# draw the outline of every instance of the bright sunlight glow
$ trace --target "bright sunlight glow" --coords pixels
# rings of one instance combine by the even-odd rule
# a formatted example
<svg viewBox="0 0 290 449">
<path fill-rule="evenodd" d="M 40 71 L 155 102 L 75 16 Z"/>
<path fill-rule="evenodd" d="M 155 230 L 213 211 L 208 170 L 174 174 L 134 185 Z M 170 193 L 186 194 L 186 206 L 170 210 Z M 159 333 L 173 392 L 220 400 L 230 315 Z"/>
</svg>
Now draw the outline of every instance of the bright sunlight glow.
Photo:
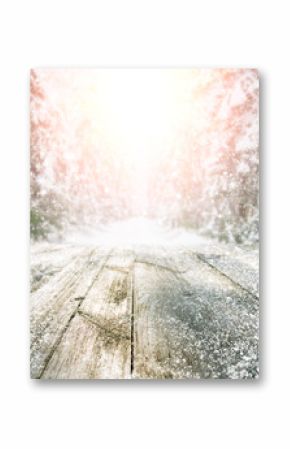
<svg viewBox="0 0 290 449">
<path fill-rule="evenodd" d="M 90 103 L 91 112 L 102 122 L 101 130 L 116 157 L 122 157 L 134 165 L 150 163 L 154 159 L 170 145 L 177 134 L 180 127 L 185 125 L 185 119 L 188 113 L 188 107 L 193 105 L 189 101 L 188 95 L 184 91 L 184 78 L 185 72 L 179 70 L 147 69 L 118 69 L 114 70 L 101 70 L 98 74 L 98 89 L 94 91 L 95 100 Z"/>
</svg>

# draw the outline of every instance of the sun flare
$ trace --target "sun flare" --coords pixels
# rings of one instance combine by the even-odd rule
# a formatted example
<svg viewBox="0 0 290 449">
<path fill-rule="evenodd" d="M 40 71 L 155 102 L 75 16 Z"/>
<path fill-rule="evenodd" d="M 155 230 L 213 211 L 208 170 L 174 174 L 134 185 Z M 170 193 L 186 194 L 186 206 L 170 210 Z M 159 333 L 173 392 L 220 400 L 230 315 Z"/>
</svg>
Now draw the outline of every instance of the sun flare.
<svg viewBox="0 0 290 449">
<path fill-rule="evenodd" d="M 100 124 L 97 128 L 107 143 L 113 157 L 123 158 L 127 163 L 139 168 L 151 163 L 164 153 L 173 142 L 188 113 L 188 101 L 184 101 L 184 78 L 182 71 L 155 69 L 157 70 L 141 69 L 119 69 L 114 71 L 110 70 L 103 70 L 97 75 L 98 83 L 98 89 L 93 91 L 93 100 L 90 105 L 89 115 L 95 116 L 95 120 L 100 120 Z"/>
</svg>

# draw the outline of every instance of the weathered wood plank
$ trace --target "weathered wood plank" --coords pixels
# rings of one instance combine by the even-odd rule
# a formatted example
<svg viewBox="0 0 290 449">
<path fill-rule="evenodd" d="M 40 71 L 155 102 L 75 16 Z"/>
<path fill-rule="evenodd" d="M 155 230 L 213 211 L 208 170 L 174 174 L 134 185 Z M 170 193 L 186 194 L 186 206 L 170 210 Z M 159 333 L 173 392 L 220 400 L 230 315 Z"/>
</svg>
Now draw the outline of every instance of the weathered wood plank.
<svg viewBox="0 0 290 449">
<path fill-rule="evenodd" d="M 196 256 L 192 248 L 136 247 L 133 252 L 127 248 L 118 248 L 109 256 L 109 249 L 54 245 L 37 247 L 33 255 L 32 268 L 42 268 L 45 274 L 32 295 L 31 320 L 31 377 L 49 379 L 180 378 L 257 378 L 258 366 L 258 300 L 254 295 L 253 278 L 248 277 L 249 272 L 257 273 L 255 262 L 250 256 L 225 250 L 219 246 L 212 252 L 199 250 Z"/>
<path fill-rule="evenodd" d="M 31 282 L 30 289 L 32 293 L 42 286 L 52 278 L 55 274 L 59 272 L 69 263 L 76 257 L 80 255 L 84 252 L 84 248 L 79 246 L 73 246 L 64 245 L 61 247 L 59 246 L 56 248 L 53 247 L 50 251 L 47 247 L 41 252 L 32 252 L 30 259 L 30 280 Z"/>
<path fill-rule="evenodd" d="M 259 296 L 259 273 L 258 268 L 254 268 L 248 264 L 240 260 L 236 257 L 229 255 L 207 255 L 199 254 L 200 259 L 204 261 L 221 272 L 243 288 L 251 293 L 256 296 Z"/>
<path fill-rule="evenodd" d="M 129 271 L 132 269 L 135 258 L 133 251 L 125 249 L 115 249 L 113 253 L 109 258 L 106 263 L 106 267 L 109 268 L 124 271 Z"/>
<path fill-rule="evenodd" d="M 131 273 L 110 268 L 104 267 L 87 294 L 84 300 L 79 307 L 76 315 L 71 322 L 61 341 L 50 360 L 42 377 L 47 378 L 73 379 L 100 378 L 130 378 L 131 372 L 131 310 L 132 290 Z"/>
<path fill-rule="evenodd" d="M 76 258 L 62 270 L 50 279 L 46 284 L 31 295 L 30 329 L 31 333 L 31 377 L 36 379 L 40 377 L 50 357 L 66 328 L 71 318 L 75 313 L 91 284 L 101 269 L 106 259 L 103 255 L 96 257 L 93 251 L 87 248 Z"/>
<path fill-rule="evenodd" d="M 115 270 L 105 267 L 93 285 L 84 301 L 80 307 L 80 313 L 91 316 L 100 327 L 105 328 L 109 331 L 118 331 L 122 329 L 122 332 L 130 335 L 131 317 L 132 286 L 131 273 Z"/>
<path fill-rule="evenodd" d="M 138 378 L 251 378 L 257 376 L 258 359 L 258 307 L 257 300 L 239 287 L 234 285 L 231 281 L 197 259 L 193 258 L 191 270 L 183 274 L 140 263 L 136 264 L 135 273 L 134 305 L 135 313 L 134 336 L 134 364 L 133 377 Z"/>
<path fill-rule="evenodd" d="M 46 253 L 51 253 L 57 251 L 63 251 L 64 247 L 64 246 L 68 247 L 72 247 L 74 245 L 68 244 L 70 245 L 64 245 L 63 243 L 55 243 L 40 241 L 42 242 L 35 242 L 31 244 L 30 251 L 32 255 L 38 255 Z"/>
<path fill-rule="evenodd" d="M 160 246 L 152 247 L 145 246 L 141 246 L 136 249 L 136 263 L 142 263 L 158 267 L 163 268 L 177 272 L 183 272 L 189 269 L 191 264 L 191 258 L 186 250 L 182 248 L 176 247 L 168 249 L 168 248 Z"/>
<path fill-rule="evenodd" d="M 70 324 L 60 343 L 51 358 L 42 376 L 43 379 L 123 379 L 130 378 L 130 339 L 126 336 L 117 335 L 97 326 L 90 318 L 77 314 L 73 319 Z"/>
</svg>

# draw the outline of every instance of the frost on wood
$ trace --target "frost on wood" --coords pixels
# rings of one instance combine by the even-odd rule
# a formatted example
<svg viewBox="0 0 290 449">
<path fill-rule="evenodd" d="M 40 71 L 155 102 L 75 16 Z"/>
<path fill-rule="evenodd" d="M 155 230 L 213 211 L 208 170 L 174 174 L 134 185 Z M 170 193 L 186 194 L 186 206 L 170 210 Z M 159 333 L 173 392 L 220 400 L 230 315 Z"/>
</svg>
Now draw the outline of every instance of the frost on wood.
<svg viewBox="0 0 290 449">
<path fill-rule="evenodd" d="M 54 379 L 150 379 L 215 378 L 250 379 L 258 377 L 258 296 L 245 283 L 247 271 L 251 277 L 256 270 L 244 259 L 242 272 L 236 269 L 242 256 L 233 255 L 226 266 L 214 267 L 211 258 L 206 255 L 206 246 L 199 245 L 197 253 L 192 245 L 164 247 L 135 244 L 127 248 L 109 249 L 105 255 L 98 247 L 80 248 L 79 257 L 65 268 L 58 270 L 43 286 L 36 288 L 32 296 L 31 321 L 31 374 L 33 378 Z M 59 266 L 62 253 L 65 261 L 68 249 L 59 244 L 56 262 Z M 221 261 L 226 256 L 225 247 L 217 247 Z M 37 253 L 45 258 L 45 252 Z"/>
</svg>

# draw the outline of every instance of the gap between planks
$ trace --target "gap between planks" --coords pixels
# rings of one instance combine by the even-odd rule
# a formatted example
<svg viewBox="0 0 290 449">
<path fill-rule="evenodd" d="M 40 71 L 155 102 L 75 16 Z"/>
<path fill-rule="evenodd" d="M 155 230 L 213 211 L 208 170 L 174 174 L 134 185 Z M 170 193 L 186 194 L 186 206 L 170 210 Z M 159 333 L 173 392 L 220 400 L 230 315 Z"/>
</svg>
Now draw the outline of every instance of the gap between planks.
<svg viewBox="0 0 290 449">
<path fill-rule="evenodd" d="M 70 317 L 67 323 L 64 327 L 59 337 L 53 346 L 48 356 L 44 366 L 40 374 L 39 378 L 41 378 L 46 370 L 53 355 L 55 351 L 59 345 L 67 331 L 71 323 L 75 317 L 79 312 L 80 306 L 92 287 L 94 283 L 99 276 L 103 270 L 112 253 L 112 248 L 105 257 L 103 262 L 92 281 L 88 287 L 86 291 L 84 296 L 76 298 L 72 298 L 76 301 L 78 301 L 78 305 Z M 88 256 L 88 263 L 90 260 L 95 251 L 96 250 L 91 250 Z"/>
<path fill-rule="evenodd" d="M 259 300 L 259 296 L 244 286 L 243 286 L 229 275 L 224 272 L 208 261 L 202 254 L 196 253 L 195 254 L 199 260 L 206 265 L 207 265 L 216 272 L 220 275 L 226 278 L 232 282 L 235 286 L 241 289 L 250 295 L 254 298 L 258 300 Z"/>
<path fill-rule="evenodd" d="M 113 250 L 111 250 L 105 259 L 100 269 L 86 292 L 84 296 L 74 299 L 79 301 L 76 309 L 69 320 L 56 344 L 50 354 L 40 376 L 42 378 L 55 352 L 68 331 L 69 327 L 77 315 L 88 321 L 98 329 L 105 332 L 108 337 L 119 337 L 129 339 L 130 343 L 130 372 L 132 373 L 134 366 L 134 362 L 132 365 L 132 358 L 134 361 L 134 344 L 132 347 L 132 343 L 134 339 L 134 310 L 133 299 L 134 295 L 133 291 L 132 280 L 134 269 L 135 255 L 129 267 L 115 266 L 109 262 L 111 257 L 114 256 Z M 131 293 L 128 292 L 128 299 L 131 300 L 130 313 L 130 332 L 127 334 L 122 332 L 122 328 L 114 332 L 114 328 L 110 330 L 104 326 L 93 316 L 81 310 L 83 303 L 96 281 L 101 276 L 105 269 L 115 272 L 123 273 L 130 277 L 131 289 Z"/>
<path fill-rule="evenodd" d="M 79 303 L 76 309 L 71 316 L 60 337 L 54 346 L 40 377 L 41 377 L 46 369 L 55 350 L 64 336 L 73 319 L 78 314 L 89 320 L 93 324 L 102 329 L 103 329 L 101 325 L 89 315 L 79 310 L 83 301 L 92 287 L 94 283 L 103 271 L 105 267 L 113 271 L 124 272 L 131 276 L 131 304 L 130 337 L 130 353 L 131 357 L 130 364 L 130 369 L 131 377 L 133 377 L 135 368 L 135 341 L 136 337 L 135 333 L 136 329 L 135 316 L 136 308 L 135 299 L 136 295 L 135 290 L 135 264 L 147 265 L 155 267 L 155 268 L 171 272 L 180 280 L 180 274 L 184 273 L 188 270 L 181 271 L 173 269 L 167 266 L 142 260 L 134 259 L 131 266 L 126 269 L 121 267 L 107 265 L 108 260 L 112 255 L 113 251 L 111 250 L 107 255 L 103 263 L 91 284 L 88 288 L 84 296 L 77 299 Z M 216 272 L 231 281 L 233 284 L 249 294 L 253 297 L 257 298 L 253 293 L 235 281 L 228 275 L 214 266 L 210 262 L 203 258 L 201 254 L 195 253 L 199 261 L 208 266 Z M 114 335 L 113 331 L 108 333 Z"/>
</svg>

